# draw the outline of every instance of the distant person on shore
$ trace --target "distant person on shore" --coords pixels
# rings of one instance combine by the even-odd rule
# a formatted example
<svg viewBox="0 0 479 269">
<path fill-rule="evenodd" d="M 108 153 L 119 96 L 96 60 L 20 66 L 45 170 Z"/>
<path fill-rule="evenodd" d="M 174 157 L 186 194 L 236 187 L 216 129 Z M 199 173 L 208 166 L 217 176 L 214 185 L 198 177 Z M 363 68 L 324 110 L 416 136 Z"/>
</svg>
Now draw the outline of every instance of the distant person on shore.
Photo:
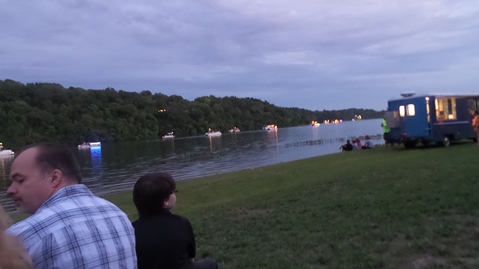
<svg viewBox="0 0 479 269">
<path fill-rule="evenodd" d="M 29 269 L 33 268 L 31 260 L 27 252 L 23 246 L 20 240 L 14 236 L 5 232 L 10 223 L 10 218 L 1 205 L 0 206 L 0 268 L 4 269 Z"/>
<path fill-rule="evenodd" d="M 476 142 L 479 147 L 479 115 L 478 110 L 474 111 L 474 116 L 472 120 L 472 126 L 474 130 L 476 137 Z"/>
<path fill-rule="evenodd" d="M 341 151 L 351 151 L 353 150 L 353 146 L 350 141 L 349 139 L 348 139 L 346 144 L 342 145 L 340 148 Z"/>
<path fill-rule="evenodd" d="M 158 172 L 144 175 L 138 179 L 133 190 L 133 200 L 139 214 L 139 218 L 133 224 L 135 230 L 136 242 L 136 249 L 138 260 L 138 269 L 162 268 L 175 269 L 217 269 L 218 265 L 214 260 L 206 259 L 195 262 L 196 250 L 195 238 L 191 224 L 186 218 L 171 213 L 170 210 L 174 208 L 176 204 L 176 183 L 170 174 Z"/>
<path fill-rule="evenodd" d="M 355 138 L 357 139 L 353 139 L 352 143 L 353 145 L 353 150 L 358 150 L 362 149 L 362 144 L 359 138 Z"/>
<path fill-rule="evenodd" d="M 82 179 L 79 166 L 71 152 L 63 145 L 47 143 L 28 146 L 15 157 L 11 167 L 10 178 L 12 182 L 6 193 L 12 199 L 19 210 L 33 215 L 26 219 L 15 224 L 7 231 L 21 239 L 31 258 L 35 268 L 121 268 L 128 269 L 137 267 L 135 248 L 134 230 L 127 216 L 118 207 L 107 201 L 94 195 L 85 185 L 81 184 Z"/>
<path fill-rule="evenodd" d="M 373 149 L 375 146 L 375 144 L 373 143 L 368 135 L 365 136 L 366 142 L 365 140 L 363 147 L 362 145 L 362 149 Z"/>
<path fill-rule="evenodd" d="M 383 138 L 385 142 L 385 145 L 391 144 L 392 145 L 389 140 L 390 136 L 390 129 L 387 125 L 386 119 L 383 116 L 381 126 L 383 129 Z"/>
</svg>

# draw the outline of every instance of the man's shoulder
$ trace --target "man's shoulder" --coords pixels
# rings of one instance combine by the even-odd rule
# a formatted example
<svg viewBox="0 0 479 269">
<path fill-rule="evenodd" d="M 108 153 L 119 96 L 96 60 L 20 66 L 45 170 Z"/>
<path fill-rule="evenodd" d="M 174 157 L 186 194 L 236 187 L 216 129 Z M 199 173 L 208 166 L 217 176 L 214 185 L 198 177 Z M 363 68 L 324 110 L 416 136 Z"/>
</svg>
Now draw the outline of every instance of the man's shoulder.
<svg viewBox="0 0 479 269">
<path fill-rule="evenodd" d="M 95 195 L 85 186 L 81 184 L 78 184 L 65 188 L 65 193 L 53 200 L 51 204 L 47 204 L 47 207 L 53 209 L 57 211 L 81 211 L 80 214 L 89 214 L 91 210 L 96 211 L 100 211 L 104 213 L 111 212 L 122 212 L 118 207 L 109 201 L 105 199 Z"/>
<path fill-rule="evenodd" d="M 91 219 L 107 218 L 116 217 L 127 218 L 126 214 L 114 204 L 102 198 L 95 196 L 82 196 L 69 199 L 60 199 L 46 206 L 42 207 L 33 215 L 23 220 L 16 223 L 9 228 L 9 232 L 18 235 L 31 233 L 30 231 L 35 230 L 37 236 L 47 235 L 73 223 L 79 223 Z M 30 228 L 35 227 L 35 229 Z"/>
<path fill-rule="evenodd" d="M 69 218 L 75 220 L 81 221 L 86 220 L 94 220 L 108 218 L 115 218 L 119 217 L 121 218 L 128 219 L 127 215 L 119 208 L 114 204 L 103 198 L 97 196 L 91 195 L 93 196 L 76 197 L 68 201 L 65 201 L 54 206 L 54 208 L 59 216 L 63 218 Z"/>
<path fill-rule="evenodd" d="M 39 242 L 47 235 L 52 234 L 48 230 L 52 227 L 49 225 L 57 222 L 53 219 L 49 219 L 49 217 L 44 215 L 35 214 L 31 216 L 14 224 L 7 229 L 7 232 L 16 236 L 22 240 L 28 250 L 31 246 L 31 245 Z"/>
<path fill-rule="evenodd" d="M 28 227 L 31 227 L 37 223 L 37 221 L 33 220 L 32 216 L 28 218 L 15 223 L 8 228 L 7 231 L 8 232 L 12 234 L 18 235 L 22 233 L 24 231 L 28 229 Z"/>
</svg>

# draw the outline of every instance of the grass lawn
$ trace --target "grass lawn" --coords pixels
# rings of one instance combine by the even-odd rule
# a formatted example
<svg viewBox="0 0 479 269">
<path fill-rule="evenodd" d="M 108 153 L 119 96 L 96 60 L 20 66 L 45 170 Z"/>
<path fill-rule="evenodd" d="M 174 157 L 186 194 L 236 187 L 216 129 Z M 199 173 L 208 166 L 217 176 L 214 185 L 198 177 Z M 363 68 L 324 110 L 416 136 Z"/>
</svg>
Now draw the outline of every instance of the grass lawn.
<svg viewBox="0 0 479 269">
<path fill-rule="evenodd" d="M 198 258 L 209 256 L 217 260 L 223 269 L 286 268 L 479 268 L 479 150 L 475 143 L 454 144 L 447 148 L 439 147 L 406 150 L 402 147 L 381 147 L 376 149 L 341 153 L 253 169 L 178 182 L 177 206 L 172 212 L 187 217 L 192 223 L 196 236 Z M 130 192 L 111 195 L 106 198 L 120 206 L 133 221 L 137 216 Z"/>
<path fill-rule="evenodd" d="M 211 256 L 219 262 L 222 268 L 438 268 L 479 268 L 479 150 L 475 143 L 454 144 L 447 148 L 440 147 L 406 150 L 402 147 L 381 147 L 376 149 L 341 153 L 276 165 L 178 182 L 178 204 L 173 213 L 185 216 L 192 222 L 197 239 L 198 257 Z M 108 198 L 122 208 L 134 220 L 137 216 L 131 197 L 131 192 L 113 195 Z"/>
</svg>

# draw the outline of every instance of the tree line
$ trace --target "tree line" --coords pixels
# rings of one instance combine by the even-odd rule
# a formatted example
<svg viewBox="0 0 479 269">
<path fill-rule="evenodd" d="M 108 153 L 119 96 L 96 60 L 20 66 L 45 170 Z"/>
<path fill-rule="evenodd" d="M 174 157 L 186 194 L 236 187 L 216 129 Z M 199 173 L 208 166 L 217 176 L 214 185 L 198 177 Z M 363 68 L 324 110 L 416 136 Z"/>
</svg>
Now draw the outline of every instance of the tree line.
<svg viewBox="0 0 479 269">
<path fill-rule="evenodd" d="M 161 93 L 153 93 L 147 90 L 138 93 L 108 88 L 101 90 L 87 90 L 75 87 L 64 88 L 62 85 L 54 83 L 29 83 L 25 84 L 8 79 L 0 80 L 0 140 L 6 148 L 16 149 L 24 145 L 44 141 L 54 141 L 69 144 L 79 144 L 86 141 L 114 142 L 156 139 L 169 132 L 174 132 L 177 137 L 200 135 L 210 129 L 226 132 L 236 126 L 243 131 L 257 130 L 268 124 L 275 124 L 281 127 L 286 127 L 310 124 L 313 119 L 319 122 L 338 119 L 349 120 L 360 114 L 363 119 L 380 118 L 384 112 L 367 109 L 352 109 L 314 111 L 298 108 L 279 107 L 262 100 L 250 98 L 203 96 L 190 101 L 176 95 L 167 96 Z"/>
</svg>

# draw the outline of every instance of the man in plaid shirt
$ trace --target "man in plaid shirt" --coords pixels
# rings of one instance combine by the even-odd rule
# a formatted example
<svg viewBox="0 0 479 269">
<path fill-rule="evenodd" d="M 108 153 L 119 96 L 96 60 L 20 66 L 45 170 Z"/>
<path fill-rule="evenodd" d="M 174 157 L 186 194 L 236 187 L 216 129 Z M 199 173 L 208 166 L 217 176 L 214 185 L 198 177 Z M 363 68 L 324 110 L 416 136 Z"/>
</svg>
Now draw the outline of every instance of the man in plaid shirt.
<svg viewBox="0 0 479 269">
<path fill-rule="evenodd" d="M 80 184 L 82 180 L 79 167 L 74 157 L 66 147 L 55 144 L 46 143 L 29 146 L 17 155 L 12 164 L 10 176 L 12 183 L 7 191 L 7 195 L 12 198 L 18 209 L 34 215 L 13 225 L 7 231 L 20 238 L 32 259 L 35 268 L 137 268 L 134 232 L 132 225 L 124 212 L 110 202 L 96 196 L 84 185 Z"/>
</svg>

